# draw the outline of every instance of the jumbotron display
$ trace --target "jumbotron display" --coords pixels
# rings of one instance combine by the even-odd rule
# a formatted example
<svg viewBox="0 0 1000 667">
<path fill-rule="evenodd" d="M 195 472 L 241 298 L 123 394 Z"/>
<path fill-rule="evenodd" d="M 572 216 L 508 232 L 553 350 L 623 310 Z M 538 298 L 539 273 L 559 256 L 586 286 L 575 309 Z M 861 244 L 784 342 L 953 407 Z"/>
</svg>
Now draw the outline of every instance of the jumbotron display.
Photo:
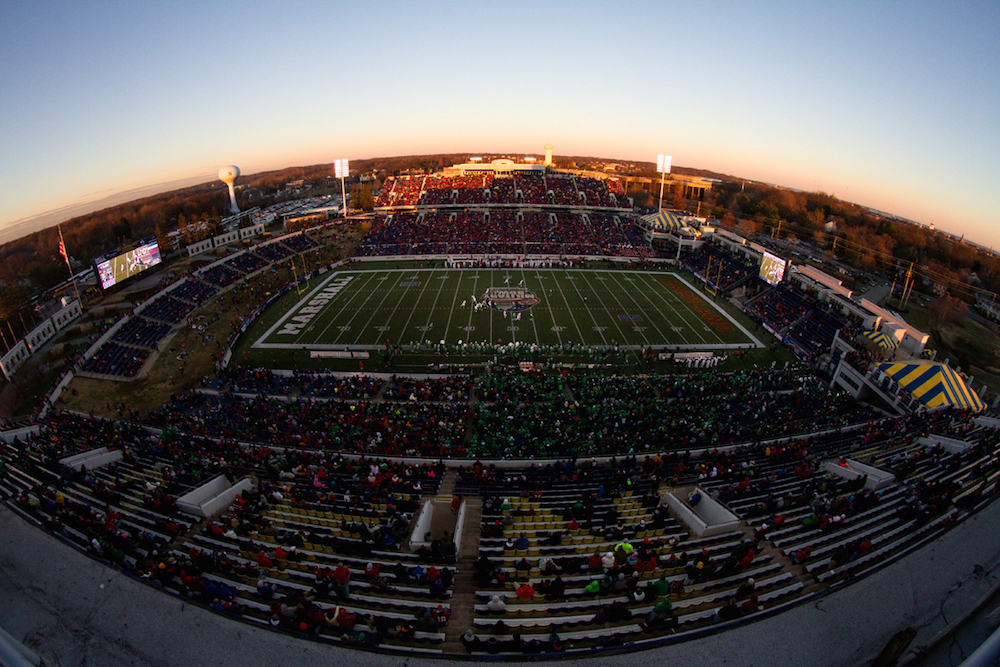
<svg viewBox="0 0 1000 667">
<path fill-rule="evenodd" d="M 127 279 L 160 263 L 161 259 L 156 238 L 151 236 L 143 239 L 135 246 L 127 250 L 117 250 L 94 259 L 94 263 L 100 280 L 102 289 L 106 290 Z"/>
<path fill-rule="evenodd" d="M 764 281 L 773 286 L 781 282 L 784 276 L 786 265 L 786 261 L 768 252 L 764 252 L 760 269 L 759 275 Z"/>
</svg>

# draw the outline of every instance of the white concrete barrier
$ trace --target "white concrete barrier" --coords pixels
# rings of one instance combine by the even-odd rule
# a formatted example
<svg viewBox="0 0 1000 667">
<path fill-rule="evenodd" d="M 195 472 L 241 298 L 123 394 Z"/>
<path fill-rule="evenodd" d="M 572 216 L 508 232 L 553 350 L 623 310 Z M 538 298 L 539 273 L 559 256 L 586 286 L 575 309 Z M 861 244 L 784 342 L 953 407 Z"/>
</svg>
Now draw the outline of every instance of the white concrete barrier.
<svg viewBox="0 0 1000 667">
<path fill-rule="evenodd" d="M 40 432 L 40 427 L 36 425 L 33 426 L 23 427 L 0 432 L 0 439 L 8 443 L 12 443 L 16 439 L 22 442 L 26 436 Z"/>
<path fill-rule="evenodd" d="M 843 466 L 838 459 L 824 462 L 822 469 L 844 479 L 852 481 L 866 475 L 865 489 L 877 490 L 890 485 L 895 479 L 895 475 L 887 471 L 864 464 L 852 459 L 846 459 Z"/>
<path fill-rule="evenodd" d="M 430 542 L 425 540 L 424 537 L 430 528 L 433 515 L 433 502 L 429 499 L 424 502 L 410 538 L 410 548 L 412 552 L 422 547 L 430 547 Z"/>
<path fill-rule="evenodd" d="M 220 475 L 210 481 L 205 483 L 177 499 L 176 504 L 181 511 L 192 515 L 207 518 L 227 508 L 231 505 L 237 494 L 248 491 L 252 485 L 249 479 L 244 478 L 235 485 L 231 485 L 224 475 Z"/>
<path fill-rule="evenodd" d="M 459 512 L 453 538 L 455 548 L 456 560 L 460 555 L 460 548 L 466 515 L 467 502 L 463 501 Z"/>
<path fill-rule="evenodd" d="M 664 499 L 670 507 L 687 526 L 699 537 L 708 536 L 729 532 L 737 528 L 739 524 L 739 518 L 714 499 L 702 488 L 696 487 L 697 492 L 701 494 L 701 500 L 693 508 L 689 505 L 686 498 L 679 498 L 672 493 L 665 494 Z"/>
<path fill-rule="evenodd" d="M 918 444 L 930 449 L 939 446 L 949 453 L 958 454 L 962 453 L 973 447 L 974 443 L 969 442 L 935 434 L 931 434 L 928 436 L 922 437 L 917 440 Z"/>
<path fill-rule="evenodd" d="M 99 448 L 61 459 L 59 462 L 78 471 L 85 466 L 89 470 L 91 470 L 104 467 L 123 458 L 122 452 L 118 450 L 111 451 L 106 447 Z"/>
</svg>

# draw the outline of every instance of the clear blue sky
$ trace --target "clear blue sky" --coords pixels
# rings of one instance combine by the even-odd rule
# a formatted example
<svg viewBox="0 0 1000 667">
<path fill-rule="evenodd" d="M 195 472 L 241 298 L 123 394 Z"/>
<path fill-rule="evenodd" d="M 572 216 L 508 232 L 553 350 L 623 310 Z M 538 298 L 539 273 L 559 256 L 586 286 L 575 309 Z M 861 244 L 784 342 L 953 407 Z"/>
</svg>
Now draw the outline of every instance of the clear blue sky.
<svg viewBox="0 0 1000 667">
<path fill-rule="evenodd" d="M 131 189 L 203 175 L 208 181 L 222 164 L 238 164 L 244 172 L 352 158 L 459 151 L 538 152 L 549 142 L 558 154 L 653 160 L 658 152 L 672 153 L 675 165 L 705 168 L 807 190 L 819 190 L 920 221 L 1000 249 L 1000 70 L 1000 3 L 853 2 L 719 3 L 623 2 L 309 2 L 0 2 L 0 231 L 27 217 Z"/>
</svg>

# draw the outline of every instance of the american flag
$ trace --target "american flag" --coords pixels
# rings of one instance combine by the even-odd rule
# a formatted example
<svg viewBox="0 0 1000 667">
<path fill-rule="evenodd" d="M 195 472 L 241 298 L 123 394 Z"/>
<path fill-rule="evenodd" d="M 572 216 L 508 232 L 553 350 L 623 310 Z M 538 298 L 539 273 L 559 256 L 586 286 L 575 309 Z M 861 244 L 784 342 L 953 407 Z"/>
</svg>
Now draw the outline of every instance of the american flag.
<svg viewBox="0 0 1000 667">
<path fill-rule="evenodd" d="M 67 254 L 63 237 L 61 230 L 61 227 L 57 226 L 59 234 L 59 252 L 66 262 L 68 267 L 70 267 L 69 259 Z M 72 268 L 70 268 L 70 272 L 72 273 Z"/>
</svg>

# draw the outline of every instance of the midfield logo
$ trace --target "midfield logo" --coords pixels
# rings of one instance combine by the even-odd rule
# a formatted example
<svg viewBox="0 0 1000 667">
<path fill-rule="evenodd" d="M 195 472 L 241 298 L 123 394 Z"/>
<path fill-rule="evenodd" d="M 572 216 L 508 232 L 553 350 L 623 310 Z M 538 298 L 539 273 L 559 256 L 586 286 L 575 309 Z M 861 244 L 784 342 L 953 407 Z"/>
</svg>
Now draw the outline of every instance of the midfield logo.
<svg viewBox="0 0 1000 667">
<path fill-rule="evenodd" d="M 490 307 L 503 312 L 518 312 L 526 310 L 540 303 L 540 299 L 529 289 L 517 287 L 510 288 L 506 287 L 493 287 L 486 290 L 483 298 Z"/>
</svg>

